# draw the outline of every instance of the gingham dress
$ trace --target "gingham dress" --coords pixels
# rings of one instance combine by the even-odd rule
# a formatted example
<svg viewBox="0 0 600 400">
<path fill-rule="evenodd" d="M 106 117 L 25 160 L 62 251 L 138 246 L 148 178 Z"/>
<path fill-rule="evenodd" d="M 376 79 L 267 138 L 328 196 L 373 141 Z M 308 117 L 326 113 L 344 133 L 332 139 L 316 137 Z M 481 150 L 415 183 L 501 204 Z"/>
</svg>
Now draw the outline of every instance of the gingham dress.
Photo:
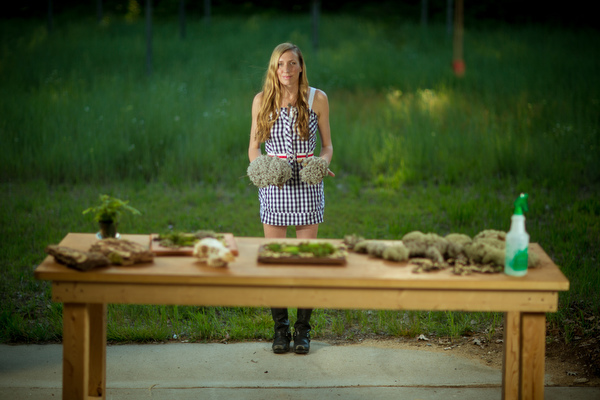
<svg viewBox="0 0 600 400">
<path fill-rule="evenodd" d="M 309 136 L 308 140 L 302 140 L 295 131 L 295 124 L 297 120 L 297 108 L 292 108 L 291 114 L 288 108 L 281 108 L 278 118 L 272 128 L 270 138 L 264 143 L 267 154 L 275 156 L 286 156 L 286 160 L 292 167 L 292 178 L 280 189 L 276 186 L 270 186 L 259 189 L 260 211 L 261 223 L 278 226 L 295 226 L 316 224 L 323 222 L 325 200 L 323 186 L 323 182 L 315 185 L 309 185 L 301 181 L 299 174 L 302 167 L 297 160 L 299 156 L 312 154 L 315 149 L 317 140 L 316 133 L 318 126 L 318 118 L 312 107 L 315 92 L 315 88 L 310 88 L 309 97 Z"/>
</svg>

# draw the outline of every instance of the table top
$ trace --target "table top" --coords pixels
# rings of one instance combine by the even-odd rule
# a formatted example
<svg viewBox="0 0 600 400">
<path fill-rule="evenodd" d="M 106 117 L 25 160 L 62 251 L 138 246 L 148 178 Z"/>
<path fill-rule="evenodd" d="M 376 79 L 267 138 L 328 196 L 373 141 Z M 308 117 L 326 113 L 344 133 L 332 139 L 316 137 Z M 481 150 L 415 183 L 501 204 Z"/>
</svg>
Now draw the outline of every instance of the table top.
<svg viewBox="0 0 600 400">
<path fill-rule="evenodd" d="M 472 290 L 543 291 L 568 291 L 569 281 L 538 244 L 533 244 L 533 249 L 541 260 L 540 266 L 529 270 L 525 277 L 512 277 L 501 273 L 491 274 L 476 273 L 465 276 L 454 275 L 449 270 L 415 273 L 406 262 L 400 263 L 349 252 L 345 265 L 318 265 L 266 264 L 257 262 L 259 246 L 274 239 L 250 237 L 235 237 L 240 255 L 225 268 L 212 268 L 192 257 L 182 256 L 168 256 L 155 257 L 153 263 L 139 264 L 131 266 L 113 266 L 98 268 L 84 272 L 69 268 L 57 263 L 49 256 L 35 269 L 36 279 L 66 282 L 90 282 L 150 284 L 213 285 L 241 286 L 368 288 Z M 59 245 L 86 251 L 97 239 L 93 233 L 69 233 Z M 149 247 L 150 235 L 125 235 L 121 237 Z M 316 239 L 340 244 L 341 239 Z M 284 239 L 290 242 L 300 241 L 297 239 Z"/>
</svg>

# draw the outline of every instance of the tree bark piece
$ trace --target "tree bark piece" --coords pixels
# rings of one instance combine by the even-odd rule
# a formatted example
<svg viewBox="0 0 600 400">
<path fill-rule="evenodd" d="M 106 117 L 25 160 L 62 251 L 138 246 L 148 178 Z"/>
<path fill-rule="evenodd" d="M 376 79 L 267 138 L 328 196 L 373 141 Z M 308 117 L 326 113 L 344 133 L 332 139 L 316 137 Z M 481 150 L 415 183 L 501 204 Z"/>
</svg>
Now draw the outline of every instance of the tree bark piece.
<svg viewBox="0 0 600 400">
<path fill-rule="evenodd" d="M 119 239 L 108 238 L 99 241 L 92 245 L 89 250 L 91 252 L 100 253 L 107 257 L 113 265 L 129 265 L 141 263 L 153 262 L 154 254 L 149 249 L 142 245 L 131 241 Z"/>
<path fill-rule="evenodd" d="M 73 249 L 67 247 L 55 245 L 50 245 L 46 247 L 46 253 L 52 255 L 58 263 L 68 266 L 68 267 L 83 271 L 87 271 L 94 268 L 109 265 L 110 261 L 106 256 L 100 253 L 87 252 Z"/>
</svg>

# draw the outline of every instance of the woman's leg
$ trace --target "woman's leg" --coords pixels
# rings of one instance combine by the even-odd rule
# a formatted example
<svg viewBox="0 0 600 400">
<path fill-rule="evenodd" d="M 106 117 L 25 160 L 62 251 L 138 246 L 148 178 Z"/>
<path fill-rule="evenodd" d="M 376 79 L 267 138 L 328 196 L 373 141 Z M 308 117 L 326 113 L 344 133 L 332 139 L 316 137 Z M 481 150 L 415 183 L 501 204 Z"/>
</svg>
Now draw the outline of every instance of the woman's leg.
<svg viewBox="0 0 600 400">
<path fill-rule="evenodd" d="M 300 354 L 308 354 L 310 347 L 310 330 L 311 332 L 310 318 L 312 313 L 312 309 L 300 309 L 300 307 L 297 311 L 297 319 L 294 325 L 294 332 L 293 336 L 294 342 L 293 348 L 295 353 Z"/>
<path fill-rule="evenodd" d="M 274 336 L 272 348 L 274 353 L 279 354 L 288 352 L 290 348 L 291 335 L 290 330 L 288 316 L 288 308 L 271 308 L 272 317 L 274 322 Z M 265 224 L 263 224 L 265 238 L 286 238 L 287 226 L 276 226 Z"/>
<path fill-rule="evenodd" d="M 263 224 L 264 234 L 265 238 L 286 238 L 287 228 L 287 226 L 277 226 L 265 224 Z"/>
<path fill-rule="evenodd" d="M 277 354 L 285 353 L 289 352 L 290 348 L 291 335 L 288 317 L 288 308 L 271 308 L 272 317 L 274 322 L 274 338 L 272 346 L 273 352 Z"/>
<path fill-rule="evenodd" d="M 297 238 L 306 239 L 312 239 L 317 238 L 318 230 L 319 226 L 318 224 L 314 224 L 312 225 L 308 225 L 296 226 L 296 234 Z"/>
<path fill-rule="evenodd" d="M 310 347 L 310 330 L 311 332 L 310 318 L 312 313 L 312 309 L 297 309 L 297 319 L 294 325 L 294 352 L 301 354 L 308 354 Z M 312 239 L 317 238 L 319 224 L 314 224 L 312 225 L 296 226 L 296 232 L 297 238 L 308 239 Z"/>
</svg>

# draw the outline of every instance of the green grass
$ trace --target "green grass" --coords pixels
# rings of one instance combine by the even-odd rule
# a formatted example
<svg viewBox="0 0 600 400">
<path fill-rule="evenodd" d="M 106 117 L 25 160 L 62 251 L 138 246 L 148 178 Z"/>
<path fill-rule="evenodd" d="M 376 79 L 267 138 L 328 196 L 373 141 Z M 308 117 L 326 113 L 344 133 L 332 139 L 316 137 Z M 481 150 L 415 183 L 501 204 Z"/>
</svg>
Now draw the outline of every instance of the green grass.
<svg viewBox="0 0 600 400">
<path fill-rule="evenodd" d="M 532 241 L 540 243 L 571 281 L 571 290 L 560 295 L 560 312 L 547 315 L 553 329 L 568 343 L 575 337 L 592 335 L 600 317 L 600 276 L 598 265 L 600 242 L 600 101 L 598 32 L 528 27 L 483 28 L 465 31 L 466 76 L 458 80 L 451 72 L 452 46 L 443 26 L 430 25 L 426 31 L 414 24 L 397 19 L 376 20 L 340 15 L 323 15 L 319 52 L 311 50 L 309 17 L 261 14 L 248 17 L 213 17 L 210 27 L 199 21 L 189 20 L 186 40 L 179 39 L 176 21 L 156 19 L 154 29 L 154 74 L 145 76 L 143 21 L 130 23 L 114 15 L 99 26 L 91 19 L 57 20 L 56 29 L 49 36 L 42 21 L 4 21 L 0 26 L 0 231 L 3 255 L 0 265 L 0 342 L 40 342 L 61 340 L 61 305 L 50 303 L 50 284 L 33 279 L 33 270 L 44 258 L 44 247 L 60 241 L 67 232 L 96 232 L 95 222 L 80 213 L 105 192 L 128 201 L 143 213 L 141 217 L 125 215 L 120 229 L 128 234 L 205 228 L 233 232 L 238 236 L 262 236 L 256 191 L 245 177 L 252 97 L 258 91 L 272 47 L 291 39 L 304 49 L 310 84 L 326 91 L 329 97 L 336 178 L 326 181 L 326 221 L 320 228 L 320 237 L 341 237 L 355 232 L 371 238 L 397 238 L 412 230 L 473 235 L 484 229 L 508 230 L 514 197 L 524 191 L 531 195 L 527 225 Z M 107 331 L 110 341 L 154 341 L 177 340 L 206 341 L 267 339 L 272 330 L 268 309 L 110 305 Z M 319 310 L 313 316 L 316 337 L 354 339 L 365 335 L 414 336 L 422 333 L 454 337 L 478 331 L 492 336 L 502 324 L 498 314 L 417 311 Z"/>
<path fill-rule="evenodd" d="M 598 85 L 599 49 L 593 45 L 596 32 L 575 32 L 537 28 L 509 28 L 467 32 L 465 42 L 467 77 L 457 80 L 450 69 L 451 45 L 442 26 L 432 26 L 425 32 L 411 23 L 382 23 L 344 16 L 323 16 L 320 51 L 315 53 L 311 50 L 308 18 L 291 16 L 289 20 L 259 15 L 247 18 L 216 18 L 209 27 L 200 22 L 190 22 L 187 40 L 179 39 L 175 22 L 156 21 L 154 36 L 154 76 L 145 76 L 143 24 L 118 21 L 99 26 L 90 21 L 63 23 L 49 36 L 40 22 L 5 23 L 1 29 L 0 114 L 7 116 L 0 124 L 2 136 L 0 179 L 9 180 L 43 179 L 54 184 L 123 179 L 158 180 L 171 183 L 193 180 L 209 183 L 236 181 L 245 171 L 251 99 L 258 90 L 271 49 L 280 41 L 293 40 L 305 49 L 310 82 L 329 93 L 336 152 L 335 171 L 381 185 L 394 186 L 431 179 L 451 184 L 500 176 L 532 179 L 550 187 L 567 182 L 585 184 L 600 179 L 598 120 L 600 113 Z"/>
<path fill-rule="evenodd" d="M 440 233 L 461 232 L 472 236 L 484 229 L 508 230 L 511 211 L 512 194 L 527 189 L 531 196 L 527 227 L 533 241 L 540 243 L 571 281 L 571 291 L 561 294 L 559 312 L 547 315 L 549 320 L 560 332 L 561 340 L 572 341 L 574 337 L 593 334 L 598 316 L 598 300 L 600 296 L 600 272 L 597 266 L 600 232 L 600 188 L 596 186 L 585 191 L 567 193 L 531 186 L 523 187 L 505 181 L 481 185 L 460 186 L 420 184 L 397 189 L 366 187 L 347 177 L 327 180 L 326 189 L 327 202 L 326 221 L 320 228 L 320 237 L 341 237 L 349 233 L 360 233 L 369 238 L 398 238 L 413 230 Z M 124 233 L 164 232 L 170 228 L 182 230 L 211 229 L 234 232 L 239 236 L 262 236 L 256 190 L 245 182 L 226 186 L 211 186 L 192 183 L 176 186 L 154 183 L 140 185 L 129 182 L 100 185 L 50 185 L 38 182 L 1 184 L 3 210 L 0 220 L 6 253 L 2 265 L 0 288 L 2 304 L 0 339 L 5 342 L 41 342 L 58 340 L 61 334 L 61 305 L 50 303 L 50 283 L 34 280 L 33 271 L 45 255 L 43 250 L 47 244 L 58 243 L 67 232 L 95 232 L 97 228 L 93 218 L 80 214 L 86 206 L 96 201 L 98 192 L 107 192 L 128 200 L 142 212 L 141 216 L 124 215 L 120 230 Z M 207 341 L 264 339 L 271 336 L 270 312 L 264 309 L 110 305 L 108 320 L 108 337 L 110 341 L 141 342 L 174 340 Z M 502 324 L 498 313 L 429 312 L 423 311 L 319 310 L 312 315 L 316 338 L 341 338 L 351 340 L 370 335 L 415 336 L 422 333 L 453 337 L 479 332 L 494 332 Z"/>
</svg>

